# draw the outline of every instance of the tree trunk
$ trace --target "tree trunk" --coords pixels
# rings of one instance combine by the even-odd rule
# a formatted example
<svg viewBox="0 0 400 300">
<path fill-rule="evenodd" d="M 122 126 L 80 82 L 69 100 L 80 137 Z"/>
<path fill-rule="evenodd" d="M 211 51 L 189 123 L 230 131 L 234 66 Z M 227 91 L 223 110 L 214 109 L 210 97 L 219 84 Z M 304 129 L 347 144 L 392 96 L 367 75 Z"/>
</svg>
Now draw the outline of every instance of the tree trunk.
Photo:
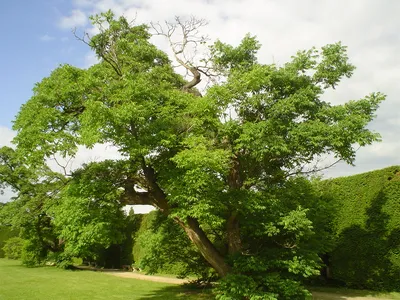
<svg viewBox="0 0 400 300">
<path fill-rule="evenodd" d="M 205 233 L 200 227 L 198 222 L 195 218 L 187 217 L 187 225 L 178 219 L 175 219 L 178 224 L 183 228 L 190 239 L 195 245 L 198 249 L 202 255 L 212 267 L 216 270 L 220 277 L 223 277 L 227 275 L 232 268 L 225 262 L 224 258 L 208 238 Z"/>
<path fill-rule="evenodd" d="M 173 219 L 185 230 L 187 235 L 210 265 L 216 270 L 220 277 L 225 277 L 231 268 L 226 262 L 224 258 L 209 239 L 205 233 L 201 228 L 197 220 L 191 217 L 187 217 L 186 222 L 184 222 L 178 218 Z M 159 208 L 161 212 L 168 216 L 169 212 L 169 204 L 166 198 L 166 195 L 157 182 L 155 171 L 152 167 L 146 165 L 146 164 L 143 158 L 142 163 L 143 171 L 150 188 L 148 192 L 142 193 L 134 192 L 127 196 L 134 202 L 140 202 L 138 198 L 142 198 L 142 203 L 146 202 Z M 129 202 L 126 198 L 125 203 Z"/>
</svg>

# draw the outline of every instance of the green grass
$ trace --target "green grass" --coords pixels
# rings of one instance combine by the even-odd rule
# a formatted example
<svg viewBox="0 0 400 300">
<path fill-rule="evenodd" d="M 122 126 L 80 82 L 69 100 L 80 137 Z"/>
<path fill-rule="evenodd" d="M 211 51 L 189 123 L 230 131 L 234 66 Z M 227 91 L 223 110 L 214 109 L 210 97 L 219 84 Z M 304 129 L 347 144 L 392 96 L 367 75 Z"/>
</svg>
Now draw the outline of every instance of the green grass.
<svg viewBox="0 0 400 300">
<path fill-rule="evenodd" d="M 72 300 L 77 299 L 82 300 L 91 299 L 95 300 L 100 299 L 135 299 L 144 300 L 157 299 L 161 300 L 165 299 L 178 300 L 200 300 L 213 299 L 212 295 L 191 290 L 186 289 L 182 286 L 125 278 L 121 278 L 99 272 L 85 271 L 71 271 L 63 270 L 52 267 L 26 268 L 17 261 L 4 259 L 0 259 L 0 300 L 39 300 L 67 299 Z M 382 293 L 378 292 L 331 288 L 311 288 L 312 291 L 323 293 L 312 299 L 318 300 L 325 300 L 344 299 L 354 297 L 371 297 L 400 300 L 400 293 Z"/>
<path fill-rule="evenodd" d="M 203 293 L 186 289 L 180 286 L 126 278 L 120 278 L 99 272 L 83 271 L 74 271 L 62 270 L 52 267 L 27 268 L 22 266 L 20 262 L 6 259 L 0 259 L 0 300 L 32 300 L 77 299 L 81 300 L 112 299 L 177 299 L 182 300 L 187 299 L 191 300 L 210 299 L 214 298 L 209 294 Z"/>
<path fill-rule="evenodd" d="M 342 288 L 318 287 L 313 287 L 309 289 L 313 292 L 325 293 L 330 294 L 325 296 L 323 295 L 312 298 L 315 300 L 341 299 L 345 299 L 344 297 L 350 298 L 359 297 L 364 297 L 384 299 L 391 299 L 400 300 L 400 293 L 396 292 L 379 292 L 364 290 L 358 290 Z"/>
</svg>

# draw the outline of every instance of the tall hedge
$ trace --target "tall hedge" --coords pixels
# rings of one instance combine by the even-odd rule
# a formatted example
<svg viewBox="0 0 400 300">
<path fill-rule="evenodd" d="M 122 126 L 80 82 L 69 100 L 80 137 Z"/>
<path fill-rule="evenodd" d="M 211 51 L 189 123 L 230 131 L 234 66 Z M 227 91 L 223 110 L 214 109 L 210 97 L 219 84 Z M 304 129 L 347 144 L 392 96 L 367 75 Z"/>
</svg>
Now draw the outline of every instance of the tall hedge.
<svg viewBox="0 0 400 300">
<path fill-rule="evenodd" d="M 400 290 L 400 165 L 389 168 L 347 177 L 338 178 L 324 181 L 319 184 L 325 198 L 334 203 L 336 211 L 332 229 L 335 240 L 335 248 L 329 255 L 331 275 L 334 279 L 344 282 L 348 287 L 375 289 Z"/>
</svg>

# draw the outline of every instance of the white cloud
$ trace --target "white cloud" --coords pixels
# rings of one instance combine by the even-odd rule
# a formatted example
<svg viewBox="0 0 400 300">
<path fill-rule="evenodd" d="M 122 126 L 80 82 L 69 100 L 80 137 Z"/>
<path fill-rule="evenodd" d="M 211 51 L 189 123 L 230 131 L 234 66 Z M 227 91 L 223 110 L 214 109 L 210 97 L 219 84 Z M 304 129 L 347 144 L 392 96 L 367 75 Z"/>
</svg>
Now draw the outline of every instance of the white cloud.
<svg viewBox="0 0 400 300">
<path fill-rule="evenodd" d="M 66 16 L 62 17 L 59 23 L 59 26 L 64 29 L 72 29 L 77 27 L 81 27 L 86 25 L 88 21 L 88 17 L 87 16 L 83 11 L 78 9 L 74 9 L 69 16 Z"/>
<path fill-rule="evenodd" d="M 118 15 L 124 14 L 128 19 L 136 19 L 138 23 L 156 21 L 172 20 L 176 15 L 181 16 L 194 15 L 208 20 L 209 24 L 203 31 L 214 40 L 218 38 L 226 42 L 236 44 L 248 32 L 257 36 L 263 46 L 259 53 L 260 62 L 283 64 L 298 50 L 340 41 L 347 45 L 350 59 L 357 67 L 352 79 L 347 79 L 335 90 L 326 93 L 325 100 L 340 104 L 352 99 L 359 99 L 373 91 L 380 91 L 388 95 L 386 102 L 382 104 L 377 113 L 377 118 L 369 126 L 372 130 L 381 132 L 383 142 L 365 148 L 358 151 L 355 167 L 340 164 L 325 172 L 326 176 L 336 176 L 357 173 L 400 163 L 396 155 L 400 150 L 400 140 L 397 135 L 400 130 L 400 87 L 400 55 L 400 39 L 398 35 L 400 20 L 396 15 L 400 8 L 400 1 L 388 1 L 384 4 L 373 0 L 359 0 L 349 1 L 345 0 L 331 1 L 306 0 L 302 1 L 292 0 L 232 0 L 218 1 L 194 0 L 189 2 L 182 0 L 161 1 L 157 0 L 74 0 L 75 8 L 91 14 L 111 9 Z M 159 36 L 152 39 L 158 46 L 167 51 L 166 44 Z"/>
<path fill-rule="evenodd" d="M 293 0 L 227 0 L 223 1 L 207 0 L 174 0 L 168 1 L 154 0 L 73 0 L 74 8 L 69 16 L 62 19 L 59 25 L 64 28 L 79 26 L 87 26 L 87 15 L 111 9 L 118 15 L 124 15 L 129 19 L 136 19 L 137 23 L 156 21 L 172 20 L 176 16 L 193 16 L 208 19 L 209 25 L 203 31 L 213 40 L 218 38 L 226 42 L 236 44 L 248 32 L 257 36 L 263 46 L 259 53 L 260 62 L 283 64 L 298 50 L 340 41 L 347 45 L 350 59 L 357 67 L 352 79 L 347 79 L 334 91 L 326 92 L 325 99 L 339 105 L 351 99 L 358 99 L 371 92 L 381 91 L 389 96 L 378 111 L 376 120 L 371 123 L 370 128 L 381 133 L 383 142 L 362 149 L 357 153 L 356 168 L 340 164 L 324 173 L 328 176 L 345 175 L 388 166 L 400 163 L 396 155 L 400 150 L 400 140 L 397 135 L 400 130 L 400 76 L 400 40 L 398 33 L 400 21 L 396 14 L 400 9 L 400 1 L 385 1 L 385 6 L 380 2 L 372 0 L 344 0 L 330 1 L 308 0 L 301 1 Z M 151 39 L 163 50 L 168 51 L 165 41 L 159 37 Z M 86 67 L 96 62 L 93 56 L 88 54 L 85 58 Z M 98 33 L 92 27 L 84 29 L 91 34 Z"/>
<path fill-rule="evenodd" d="M 15 131 L 14 131 L 9 128 L 4 126 L 0 126 L 0 147 L 7 146 L 12 146 L 11 142 L 12 140 L 15 136 L 16 135 Z"/>
<path fill-rule="evenodd" d="M 99 60 L 95 54 L 95 53 L 91 51 L 87 53 L 84 58 L 84 63 L 83 67 L 86 68 L 88 68 L 95 64 L 99 62 Z"/>
<path fill-rule="evenodd" d="M 40 39 L 41 41 L 46 42 L 51 41 L 55 39 L 54 37 L 47 34 L 43 35 L 40 37 Z"/>
<path fill-rule="evenodd" d="M 10 143 L 15 136 L 15 132 L 8 128 L 9 127 L 0 126 L 0 147 L 7 146 L 14 146 Z M 12 189 L 5 189 L 4 194 L 0 194 L 0 202 L 5 202 L 9 201 L 12 196 L 14 196 L 14 193 L 10 190 Z"/>
</svg>

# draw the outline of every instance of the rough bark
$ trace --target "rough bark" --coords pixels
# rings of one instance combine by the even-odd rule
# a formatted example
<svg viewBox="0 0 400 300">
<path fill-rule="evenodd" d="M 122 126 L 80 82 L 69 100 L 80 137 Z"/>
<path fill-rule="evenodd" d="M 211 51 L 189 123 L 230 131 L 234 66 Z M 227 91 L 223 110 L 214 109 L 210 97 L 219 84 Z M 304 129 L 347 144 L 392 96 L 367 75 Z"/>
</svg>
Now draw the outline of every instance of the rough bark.
<svg viewBox="0 0 400 300">
<path fill-rule="evenodd" d="M 182 89 L 187 92 L 192 88 L 196 86 L 201 80 L 201 75 L 200 73 L 195 67 L 186 65 L 181 62 L 185 68 L 192 73 L 193 77 L 193 79 L 189 82 L 184 85 Z"/>
<path fill-rule="evenodd" d="M 225 261 L 224 257 L 219 252 L 208 238 L 205 233 L 200 227 L 198 222 L 195 218 L 187 217 L 187 223 L 183 222 L 176 218 L 176 222 L 183 228 L 190 239 L 195 245 L 203 256 L 212 267 L 216 270 L 220 277 L 224 277 L 230 272 L 231 268 Z"/>
</svg>

